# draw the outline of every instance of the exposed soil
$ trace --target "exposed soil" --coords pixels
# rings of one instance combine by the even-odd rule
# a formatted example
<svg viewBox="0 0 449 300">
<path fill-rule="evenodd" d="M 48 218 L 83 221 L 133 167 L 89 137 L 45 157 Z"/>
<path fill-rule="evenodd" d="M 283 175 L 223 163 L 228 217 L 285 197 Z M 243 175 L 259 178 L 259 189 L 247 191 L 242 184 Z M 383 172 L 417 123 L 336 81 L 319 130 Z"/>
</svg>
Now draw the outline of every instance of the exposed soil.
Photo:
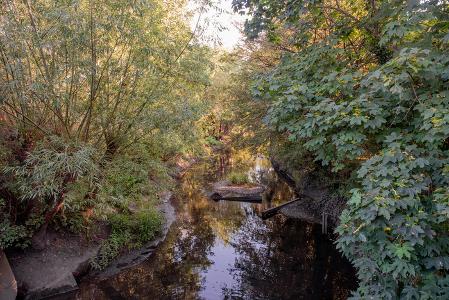
<svg viewBox="0 0 449 300">
<path fill-rule="evenodd" d="M 346 199 L 331 192 L 331 188 L 326 183 L 326 178 L 316 177 L 313 171 L 309 170 L 301 170 L 300 175 L 296 177 L 292 175 L 293 172 L 288 167 L 284 166 L 279 162 L 272 159 L 272 164 L 277 174 L 293 189 L 300 199 L 300 200 L 286 206 L 279 211 L 287 217 L 301 219 L 309 222 L 321 224 L 324 215 L 326 216 L 327 222 L 331 227 L 337 226 L 339 222 L 339 218 L 346 205 Z"/>
<path fill-rule="evenodd" d="M 99 228 L 98 232 L 88 241 L 84 235 L 74 234 L 62 231 L 49 230 L 47 237 L 47 247 L 43 250 L 27 249 L 23 251 L 10 251 L 8 255 L 11 266 L 18 283 L 19 297 L 26 299 L 34 299 L 53 298 L 59 295 L 73 292 L 78 289 L 77 281 L 86 275 L 106 278 L 135 265 L 140 263 L 149 257 L 164 239 L 175 217 L 174 209 L 170 203 L 171 193 L 165 193 L 162 197 L 162 202 L 158 207 L 165 220 L 161 232 L 158 237 L 145 245 L 141 248 L 127 252 L 112 262 L 105 270 L 92 272 L 89 261 L 97 255 L 101 242 L 108 237 L 108 229 L 106 225 L 99 223 L 94 227 Z"/>
<path fill-rule="evenodd" d="M 46 238 L 48 245 L 44 250 L 37 250 L 29 249 L 22 251 L 16 251 L 8 253 L 8 257 L 14 274 L 18 283 L 19 297 L 25 297 L 31 299 L 35 299 L 44 298 L 52 295 L 69 291 L 77 288 L 75 276 L 87 271 L 89 267 L 89 260 L 96 255 L 102 240 L 107 237 L 107 230 L 105 226 L 99 223 L 95 228 L 99 228 L 98 232 L 88 241 L 84 235 L 67 233 L 69 232 L 49 230 Z"/>
</svg>

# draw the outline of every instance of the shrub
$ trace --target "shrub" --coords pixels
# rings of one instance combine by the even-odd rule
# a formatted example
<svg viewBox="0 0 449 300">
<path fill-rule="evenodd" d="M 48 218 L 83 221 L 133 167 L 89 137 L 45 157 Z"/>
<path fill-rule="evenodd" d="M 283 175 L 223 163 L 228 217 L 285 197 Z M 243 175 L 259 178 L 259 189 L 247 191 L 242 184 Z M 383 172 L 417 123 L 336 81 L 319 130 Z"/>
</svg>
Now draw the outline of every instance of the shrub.
<svg viewBox="0 0 449 300">
<path fill-rule="evenodd" d="M 91 265 L 96 269 L 103 269 L 109 265 L 113 259 L 117 257 L 121 252 L 127 249 L 131 249 L 140 247 L 145 243 L 153 239 L 161 228 L 162 224 L 162 217 L 156 210 L 144 210 L 133 215 L 123 214 L 117 214 L 110 216 L 109 221 L 111 228 L 111 234 L 107 240 L 103 242 L 96 258 L 92 260 Z"/>
<path fill-rule="evenodd" d="M 148 182 L 148 172 L 142 164 L 126 158 L 120 158 L 111 162 L 106 171 L 105 179 L 103 183 L 103 188 L 109 196 L 117 197 L 121 196 L 126 197 L 132 197 L 141 193 L 144 187 Z"/>
<path fill-rule="evenodd" d="M 82 178 L 89 179 L 90 182 L 94 182 L 98 173 L 98 167 L 95 162 L 96 150 L 90 146 L 73 143 L 68 143 L 57 137 L 51 137 L 47 140 L 42 142 L 32 151 L 28 155 L 23 164 L 19 166 L 5 168 L 6 171 L 12 173 L 15 177 L 21 197 L 23 200 L 36 199 L 44 202 L 57 200 L 66 189 L 68 184 Z"/>
<path fill-rule="evenodd" d="M 146 211 L 142 211 L 136 214 L 135 231 L 138 243 L 142 244 L 154 238 L 156 234 L 160 229 L 162 224 L 162 219 L 161 215 L 157 212 L 153 210 Z"/>
<path fill-rule="evenodd" d="M 7 219 L 3 219 L 5 220 L 0 221 L 0 249 L 5 249 L 11 247 L 16 247 L 25 248 L 29 243 L 29 232 L 25 226 L 11 224 Z"/>
<path fill-rule="evenodd" d="M 216 138 L 212 136 L 209 136 L 205 138 L 205 141 L 207 145 L 212 146 L 223 146 L 223 142 L 220 142 L 222 141 L 216 139 Z"/>
<path fill-rule="evenodd" d="M 246 173 L 235 172 L 231 172 L 227 177 L 227 178 L 231 183 L 236 184 L 245 184 L 249 183 L 249 179 Z"/>
<path fill-rule="evenodd" d="M 130 204 L 135 204 L 142 208 L 149 208 L 157 199 L 158 193 L 171 187 L 171 178 L 168 174 L 168 169 L 166 165 L 158 159 L 148 155 L 142 154 L 143 150 L 136 150 L 130 154 L 124 155 L 112 161 L 106 166 L 105 172 L 95 205 L 101 209 L 96 209 L 96 215 L 101 215 L 106 219 L 111 212 L 111 208 L 117 209 L 122 212 L 127 213 Z"/>
<path fill-rule="evenodd" d="M 95 269 L 101 270 L 107 267 L 111 262 L 115 258 L 119 255 L 121 251 L 130 239 L 129 232 L 112 232 L 108 239 L 104 242 L 102 244 L 97 255 L 91 262 L 91 266 Z"/>
</svg>

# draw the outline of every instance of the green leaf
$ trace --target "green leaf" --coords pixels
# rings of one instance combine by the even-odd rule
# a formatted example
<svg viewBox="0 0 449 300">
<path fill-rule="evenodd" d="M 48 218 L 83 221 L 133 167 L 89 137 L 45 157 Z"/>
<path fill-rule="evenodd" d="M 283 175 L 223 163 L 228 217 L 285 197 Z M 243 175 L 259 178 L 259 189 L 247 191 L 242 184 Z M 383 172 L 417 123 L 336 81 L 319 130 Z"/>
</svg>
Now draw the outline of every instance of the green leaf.
<svg viewBox="0 0 449 300">
<path fill-rule="evenodd" d="M 410 259 L 411 257 L 411 253 L 414 249 L 414 248 L 406 243 L 403 244 L 399 246 L 396 246 L 395 253 L 395 254 L 398 258 L 403 259 L 404 257 Z"/>
</svg>

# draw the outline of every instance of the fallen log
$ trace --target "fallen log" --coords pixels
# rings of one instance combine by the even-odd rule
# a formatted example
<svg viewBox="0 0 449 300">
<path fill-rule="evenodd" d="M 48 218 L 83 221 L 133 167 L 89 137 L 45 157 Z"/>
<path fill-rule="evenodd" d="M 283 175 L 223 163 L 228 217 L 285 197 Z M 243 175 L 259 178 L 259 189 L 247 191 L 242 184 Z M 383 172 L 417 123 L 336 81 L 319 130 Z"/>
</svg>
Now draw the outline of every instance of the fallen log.
<svg viewBox="0 0 449 300">
<path fill-rule="evenodd" d="M 210 198 L 215 201 L 225 200 L 228 201 L 248 202 L 254 203 L 258 203 L 262 202 L 262 196 L 260 195 L 252 195 L 232 196 L 223 196 L 218 193 L 214 193 L 210 195 Z"/>
<path fill-rule="evenodd" d="M 278 206 L 273 208 L 268 209 L 262 212 L 261 216 L 263 220 L 265 220 L 277 214 L 282 208 L 299 200 L 300 200 L 300 198 L 296 198 L 292 200 Z"/>
<path fill-rule="evenodd" d="M 208 192 L 207 195 L 210 199 L 217 201 L 223 200 L 232 201 L 258 203 L 262 202 L 263 196 L 263 192 L 265 191 L 265 187 L 260 185 L 255 185 L 251 186 L 245 185 L 229 185 L 229 182 L 225 181 L 215 183 L 212 187 L 212 191 Z"/>
</svg>

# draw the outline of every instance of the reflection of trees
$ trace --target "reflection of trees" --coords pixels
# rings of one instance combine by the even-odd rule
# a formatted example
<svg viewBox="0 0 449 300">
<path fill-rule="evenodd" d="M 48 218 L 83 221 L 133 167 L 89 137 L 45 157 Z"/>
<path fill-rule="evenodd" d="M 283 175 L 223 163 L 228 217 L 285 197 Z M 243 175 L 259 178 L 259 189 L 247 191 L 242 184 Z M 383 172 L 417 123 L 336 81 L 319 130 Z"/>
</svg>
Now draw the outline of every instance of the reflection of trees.
<svg viewBox="0 0 449 300">
<path fill-rule="evenodd" d="M 229 241 L 230 236 L 240 227 L 244 219 L 244 214 L 241 207 L 242 203 L 221 201 L 217 202 L 212 201 L 205 196 L 201 191 L 203 189 L 210 183 L 211 177 L 203 170 L 209 166 L 207 163 L 205 166 L 199 166 L 199 169 L 194 172 L 189 172 L 183 181 L 182 189 L 184 197 L 186 205 L 180 209 L 180 214 L 184 214 L 187 216 L 197 215 L 201 214 L 203 217 L 202 221 L 213 230 L 214 234 L 224 241 L 225 243 Z"/>
<path fill-rule="evenodd" d="M 206 175 L 210 178 L 222 178 L 231 165 L 231 149 L 225 148 L 220 151 L 220 152 L 216 154 L 212 154 L 208 159 L 209 159 L 209 161 L 207 165 L 205 163 L 204 167 L 205 167 L 204 171 L 202 175 Z"/>
<path fill-rule="evenodd" d="M 148 261 L 138 266 L 125 270 L 113 277 L 103 281 L 92 284 L 84 283 L 82 287 L 80 298 L 85 299 L 197 299 L 202 283 L 200 271 L 206 269 L 211 263 L 208 256 L 217 236 L 225 242 L 238 229 L 243 221 L 244 216 L 239 203 L 214 202 L 206 198 L 201 191 L 208 179 L 206 173 L 202 170 L 203 166 L 198 166 L 198 168 L 187 173 L 182 183 L 182 190 L 174 204 L 178 211 L 177 220 L 170 229 L 165 241 Z"/>
<path fill-rule="evenodd" d="M 248 218 L 246 223 L 242 227 L 235 239 L 235 247 L 241 255 L 236 261 L 233 271 L 234 275 L 239 281 L 239 286 L 227 288 L 225 292 L 228 298 L 253 299 L 347 299 L 350 290 L 356 287 L 354 272 L 349 263 L 342 258 L 328 239 L 320 233 L 321 227 L 296 220 L 277 218 L 267 223 L 268 229 L 264 229 L 262 222 L 256 218 Z"/>
<path fill-rule="evenodd" d="M 239 255 L 232 272 L 239 285 L 229 287 L 223 293 L 228 297 L 234 299 L 345 299 L 349 290 L 355 288 L 355 284 L 349 276 L 353 271 L 347 263 L 342 259 L 333 246 L 320 232 L 321 228 L 309 224 L 277 217 L 265 223 L 257 215 L 262 210 L 276 203 L 286 201 L 291 197 L 291 193 L 286 186 L 277 185 L 273 202 L 256 205 L 225 201 L 215 202 L 206 198 L 202 191 L 208 184 L 221 176 L 210 164 L 196 166 L 186 173 L 181 184 L 182 190 L 174 204 L 177 210 L 177 220 L 171 228 L 165 242 L 160 245 L 154 255 L 146 262 L 138 266 L 125 270 L 113 277 L 100 282 L 82 283 L 79 299 L 198 299 L 203 285 L 202 271 L 211 265 L 211 250 L 217 239 L 231 244 Z M 219 159 L 214 167 L 221 168 L 221 164 Z"/>
<path fill-rule="evenodd" d="M 114 299 L 197 299 L 197 295 L 201 288 L 201 280 L 198 270 L 207 268 L 210 264 L 208 256 L 215 239 L 215 235 L 205 218 L 205 211 L 191 206 L 192 211 L 189 218 L 182 218 L 173 225 L 165 241 L 158 249 L 154 256 L 144 263 L 140 265 L 126 270 L 113 277 L 98 283 L 95 299 L 101 299 L 98 294 L 105 294 Z M 83 294 L 88 294 L 85 287 Z"/>
</svg>

